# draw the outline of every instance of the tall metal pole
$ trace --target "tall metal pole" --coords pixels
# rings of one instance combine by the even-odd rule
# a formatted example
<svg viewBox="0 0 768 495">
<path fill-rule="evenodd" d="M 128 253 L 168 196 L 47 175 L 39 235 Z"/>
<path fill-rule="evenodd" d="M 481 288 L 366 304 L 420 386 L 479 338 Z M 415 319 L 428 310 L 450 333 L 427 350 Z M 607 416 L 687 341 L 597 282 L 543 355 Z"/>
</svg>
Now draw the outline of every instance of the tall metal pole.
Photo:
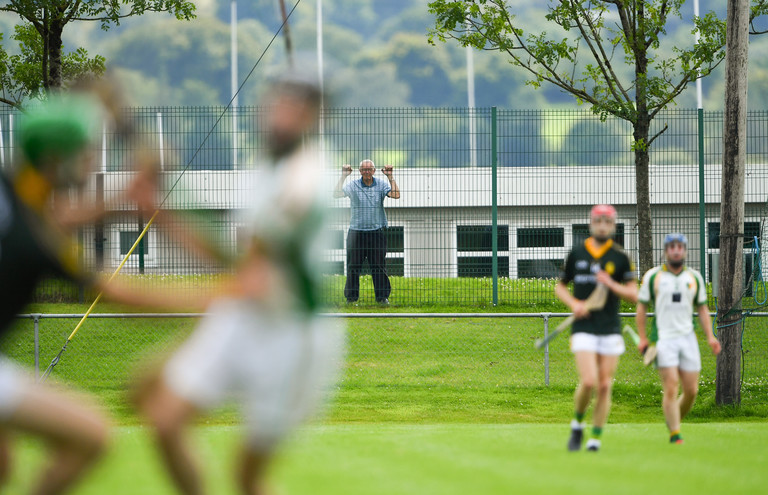
<svg viewBox="0 0 768 495">
<path fill-rule="evenodd" d="M 318 125 L 318 131 L 320 146 L 325 146 L 324 141 L 324 123 L 325 119 L 324 110 L 324 77 L 323 54 L 323 23 L 322 0 L 317 0 L 317 13 L 316 22 L 317 40 L 316 38 L 317 52 L 318 81 L 321 92 L 320 113 Z M 321 149 L 320 157 L 321 161 L 321 166 L 325 167 L 325 149 Z"/>
<path fill-rule="evenodd" d="M 239 147 L 237 118 L 238 96 L 239 79 L 238 72 L 238 54 L 237 31 L 237 4 L 236 0 L 232 0 L 231 5 L 231 17 L 230 21 L 231 47 L 231 97 L 232 101 L 230 109 L 231 116 L 233 151 L 232 164 L 234 169 L 238 169 L 238 147 Z"/>
<path fill-rule="evenodd" d="M 323 23 L 322 0 L 317 0 L 317 13 L 316 24 L 317 38 L 316 42 L 317 48 L 317 55 L 318 77 L 321 94 L 321 99 L 324 94 L 324 90 L 323 45 Z"/>
<path fill-rule="evenodd" d="M 473 58 L 473 48 L 467 45 L 466 50 L 467 80 L 468 110 L 469 120 L 469 136 L 470 158 L 470 166 L 473 168 L 477 167 L 477 141 L 476 130 L 475 107 L 476 106 L 475 99 L 474 63 Z"/>
<path fill-rule="evenodd" d="M 704 161 L 704 124 L 703 113 L 702 80 L 700 76 L 696 80 L 697 106 L 697 123 L 698 145 L 698 163 L 699 185 L 699 217 L 700 269 L 703 276 L 707 279 L 706 240 L 706 234 L 705 230 L 706 226 L 705 217 L 706 213 L 705 192 Z M 699 0 L 694 0 L 694 17 L 699 18 Z M 695 30 L 695 44 L 699 44 L 700 34 L 698 29 Z"/>
</svg>

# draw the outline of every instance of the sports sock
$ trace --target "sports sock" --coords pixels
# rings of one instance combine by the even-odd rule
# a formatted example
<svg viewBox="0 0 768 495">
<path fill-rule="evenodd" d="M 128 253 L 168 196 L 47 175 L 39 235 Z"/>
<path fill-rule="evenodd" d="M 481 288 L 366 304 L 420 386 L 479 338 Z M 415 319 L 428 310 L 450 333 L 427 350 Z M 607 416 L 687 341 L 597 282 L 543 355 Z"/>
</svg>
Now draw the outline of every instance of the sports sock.
<svg viewBox="0 0 768 495">
<path fill-rule="evenodd" d="M 592 432 L 592 438 L 597 439 L 599 439 L 601 436 L 603 428 L 602 427 L 594 426 L 593 425 Z"/>
<path fill-rule="evenodd" d="M 580 412 L 576 411 L 575 413 L 574 411 L 574 418 L 580 423 L 582 422 L 585 416 L 585 412 Z"/>
<path fill-rule="evenodd" d="M 670 442 L 676 442 L 682 439 L 679 428 L 678 430 L 670 431 Z"/>
</svg>

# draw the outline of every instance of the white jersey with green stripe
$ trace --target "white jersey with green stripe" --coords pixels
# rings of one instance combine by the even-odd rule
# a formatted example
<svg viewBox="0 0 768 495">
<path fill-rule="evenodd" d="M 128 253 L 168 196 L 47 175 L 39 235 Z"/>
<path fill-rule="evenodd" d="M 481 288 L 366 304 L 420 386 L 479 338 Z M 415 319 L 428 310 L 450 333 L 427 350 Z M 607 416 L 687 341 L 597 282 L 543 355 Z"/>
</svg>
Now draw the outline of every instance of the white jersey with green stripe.
<svg viewBox="0 0 768 495">
<path fill-rule="evenodd" d="M 638 297 L 639 301 L 653 308 L 655 315 L 650 340 L 655 341 L 661 339 L 672 338 L 685 335 L 694 331 L 693 313 L 696 308 L 707 303 L 706 287 L 701 275 L 698 271 L 685 267 L 678 275 L 669 271 L 666 265 L 661 265 L 650 270 L 644 275 Z"/>
<path fill-rule="evenodd" d="M 327 221 L 332 188 L 324 171 L 320 147 L 304 145 L 302 149 L 275 163 L 267 163 L 254 172 L 247 209 L 244 213 L 244 230 L 256 249 L 266 255 L 280 274 L 281 281 L 275 285 L 267 304 L 272 310 L 287 311 L 317 312 L 321 299 L 320 293 L 323 258 L 327 250 L 329 231 Z"/>
</svg>

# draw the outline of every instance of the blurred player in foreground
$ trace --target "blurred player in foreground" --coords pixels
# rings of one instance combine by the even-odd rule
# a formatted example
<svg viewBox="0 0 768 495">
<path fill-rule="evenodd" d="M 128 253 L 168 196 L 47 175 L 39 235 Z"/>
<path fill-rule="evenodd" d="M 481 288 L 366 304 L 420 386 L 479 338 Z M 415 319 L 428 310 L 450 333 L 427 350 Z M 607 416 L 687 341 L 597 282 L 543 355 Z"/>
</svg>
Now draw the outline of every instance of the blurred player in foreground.
<svg viewBox="0 0 768 495">
<path fill-rule="evenodd" d="M 681 421 L 693 407 L 698 391 L 698 381 L 701 368 L 701 358 L 693 323 L 693 313 L 695 308 L 709 346 L 714 354 L 719 354 L 721 345 L 714 335 L 707 300 L 706 286 L 700 273 L 686 266 L 687 237 L 680 233 L 667 234 L 664 241 L 665 263 L 648 271 L 644 276 L 638 298 L 636 321 L 640 340 L 637 348 L 643 353 L 648 346 L 647 317 L 648 309 L 652 304 L 655 312 L 650 340 L 656 341 L 657 351 L 656 361 L 663 387 L 663 398 L 662 405 L 671 443 L 683 444 L 680 433 Z M 680 385 L 683 393 L 678 397 Z"/>
<path fill-rule="evenodd" d="M 90 146 L 100 134 L 103 122 L 110 117 L 99 100 L 85 93 L 67 96 L 53 96 L 21 117 L 18 129 L 18 144 L 23 156 L 11 176 L 0 176 L 0 332 L 7 332 L 15 317 L 31 299 L 37 285 L 43 278 L 55 276 L 102 288 L 103 284 L 79 266 L 76 246 L 71 241 L 72 228 L 104 213 L 103 207 L 70 201 L 70 192 L 85 183 L 92 163 Z M 16 430 L 33 434 L 45 440 L 51 450 L 50 461 L 37 480 L 33 494 L 55 494 L 65 492 L 98 459 L 107 442 L 108 430 L 104 417 L 84 399 L 53 386 L 38 383 L 0 354 L 0 431 Z M 7 480 L 10 468 L 10 449 L 5 435 L 0 433 L 0 482 Z M 120 290 L 113 287 L 111 296 L 119 298 Z"/>
<path fill-rule="evenodd" d="M 283 76 L 272 85 L 267 98 L 267 144 L 269 159 L 257 173 L 249 197 L 253 199 L 245 220 L 250 243 L 238 265 L 228 294 L 215 299 L 193 335 L 165 362 L 159 372 L 142 380 L 137 388 L 135 401 L 155 432 L 157 441 L 171 476 L 179 491 L 185 494 L 201 494 L 207 491 L 188 441 L 188 428 L 197 416 L 229 399 L 240 407 L 246 431 L 236 471 L 236 483 L 243 494 L 260 494 L 265 488 L 264 471 L 280 440 L 315 410 L 333 380 L 342 357 L 343 335 L 333 320 L 317 316 L 320 302 L 320 267 L 324 251 L 325 221 L 330 188 L 323 186 L 324 177 L 320 152 L 304 140 L 318 122 L 321 93 L 315 83 L 296 74 Z"/>
<path fill-rule="evenodd" d="M 569 451 L 578 451 L 582 446 L 585 415 L 594 394 L 596 399 L 593 415 L 592 437 L 587 443 L 587 450 L 596 451 L 600 450 L 600 438 L 610 410 L 613 377 L 618 365 L 619 357 L 625 350 L 619 315 L 620 298 L 634 303 L 637 299 L 637 285 L 634 265 L 622 248 L 614 243 L 612 238 L 615 232 L 617 212 L 611 205 L 597 205 L 592 208 L 590 218 L 590 236 L 582 245 L 574 246 L 566 259 L 562 275 L 555 288 L 555 295 L 570 308 L 576 318 L 572 328 L 571 347 L 579 376 L 579 382 L 574 395 L 575 410 L 568 447 Z M 598 288 L 607 291 L 607 298 L 603 308 L 591 311 L 585 307 L 585 300 Z M 573 281 L 573 295 L 567 285 Z"/>
</svg>

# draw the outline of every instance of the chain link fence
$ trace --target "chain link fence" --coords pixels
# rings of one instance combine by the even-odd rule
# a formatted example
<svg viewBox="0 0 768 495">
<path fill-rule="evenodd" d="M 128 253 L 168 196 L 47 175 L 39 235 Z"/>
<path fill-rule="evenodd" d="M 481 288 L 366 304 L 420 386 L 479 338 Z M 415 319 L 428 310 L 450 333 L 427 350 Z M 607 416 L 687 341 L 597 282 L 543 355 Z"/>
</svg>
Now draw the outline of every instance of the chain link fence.
<svg viewBox="0 0 768 495">
<path fill-rule="evenodd" d="M 588 210 L 594 203 L 614 203 L 619 213 L 616 238 L 636 261 L 639 255 L 634 162 L 629 123 L 611 117 L 604 121 L 587 110 L 431 109 L 326 109 L 322 127 L 331 179 L 339 179 L 341 165 L 372 159 L 379 169 L 391 163 L 403 197 L 384 201 L 388 217 L 386 269 L 392 278 L 391 304 L 417 306 L 444 304 L 470 307 L 504 305 L 535 309 L 538 303 L 552 304 L 552 282 L 568 249 L 588 236 Z M 242 227 L 238 215 L 247 197 L 243 173 L 258 164 L 263 145 L 264 108 L 244 107 L 227 110 L 219 107 L 126 109 L 126 116 L 140 139 L 132 142 L 117 134 L 105 133 L 98 151 L 99 167 L 82 196 L 106 204 L 110 213 L 104 220 L 80 230 L 84 264 L 97 271 L 113 272 L 151 216 L 115 199 L 128 180 L 138 141 L 157 155 L 169 194 L 163 207 L 180 214 L 223 252 L 236 254 Z M 654 263 L 662 260 L 661 238 L 670 231 L 682 231 L 690 238 L 689 263 L 712 281 L 719 251 L 720 165 L 722 157 L 722 113 L 672 109 L 656 116 L 650 135 L 663 130 L 650 149 L 650 183 Z M 192 291 L 229 267 L 191 253 L 173 232 L 175 225 L 151 228 L 143 244 L 131 255 L 123 272 L 159 283 L 171 280 L 175 289 Z M 768 111 L 753 111 L 748 114 L 747 171 L 745 205 L 745 268 L 755 284 L 764 278 L 762 250 L 768 177 Z M 344 305 L 343 289 L 347 268 L 345 237 L 349 226 L 349 200 L 340 198 L 334 206 L 333 243 L 327 253 L 327 303 Z M 16 115 L 5 108 L 0 111 L 0 166 L 8 172 L 19 157 L 13 143 Z M 81 288 L 51 280 L 41 287 L 36 299 L 51 302 L 88 302 L 91 295 Z M 359 304 L 375 303 L 370 276 L 364 276 Z"/>
</svg>

